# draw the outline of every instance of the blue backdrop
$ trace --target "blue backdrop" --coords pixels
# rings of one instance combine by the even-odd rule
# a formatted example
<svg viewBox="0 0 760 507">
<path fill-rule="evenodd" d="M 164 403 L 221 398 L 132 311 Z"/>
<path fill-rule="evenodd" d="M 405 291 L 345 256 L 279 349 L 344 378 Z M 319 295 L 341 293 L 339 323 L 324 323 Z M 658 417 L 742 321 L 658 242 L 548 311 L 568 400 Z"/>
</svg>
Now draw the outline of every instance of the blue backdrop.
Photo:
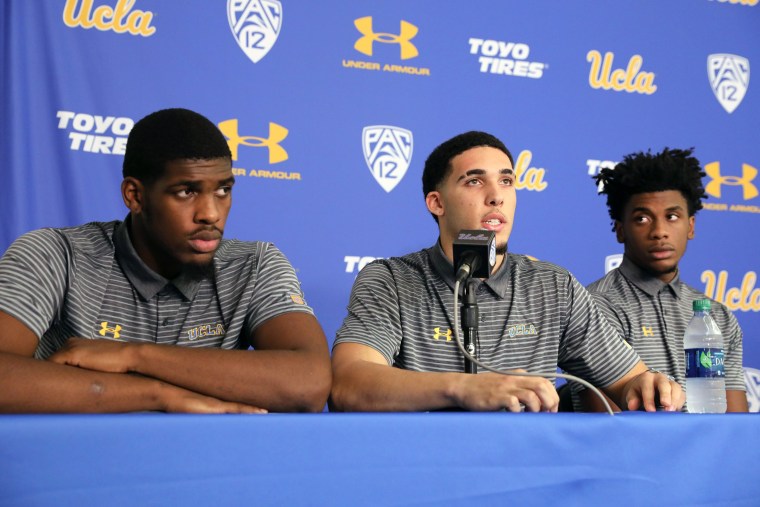
<svg viewBox="0 0 760 507">
<path fill-rule="evenodd" d="M 697 235 L 680 267 L 684 280 L 732 308 L 744 330 L 744 356 L 752 410 L 760 409 L 760 285 L 757 281 L 760 209 L 760 94 L 750 82 L 750 67 L 760 63 L 760 7 L 757 0 L 519 1 L 319 1 L 233 0 L 210 2 L 151 0 L 0 0 L 0 189 L 0 252 L 22 233 L 35 228 L 123 218 L 127 214 L 119 195 L 123 149 L 133 122 L 158 109 L 183 106 L 200 112 L 218 124 L 230 141 L 238 183 L 226 236 L 272 241 L 289 257 L 330 340 L 343 318 L 350 288 L 358 270 L 371 259 L 407 253 L 433 244 L 438 230 L 424 207 L 420 178 L 425 156 L 444 139 L 469 129 L 487 130 L 502 138 L 518 158 L 518 210 L 509 249 L 566 266 L 584 283 L 591 283 L 617 262 L 622 251 L 611 232 L 606 207 L 589 176 L 632 151 L 692 146 L 709 174 L 707 207 L 697 215 Z"/>
</svg>

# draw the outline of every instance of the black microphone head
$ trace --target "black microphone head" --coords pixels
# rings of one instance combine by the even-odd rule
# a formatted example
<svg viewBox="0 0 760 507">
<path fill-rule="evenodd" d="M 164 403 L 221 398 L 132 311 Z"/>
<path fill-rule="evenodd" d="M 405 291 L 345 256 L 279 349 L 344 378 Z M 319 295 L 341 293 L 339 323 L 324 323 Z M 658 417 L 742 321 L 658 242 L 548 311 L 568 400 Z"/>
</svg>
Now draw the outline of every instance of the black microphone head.
<svg viewBox="0 0 760 507">
<path fill-rule="evenodd" d="M 453 243 L 453 256 L 455 272 L 455 276 L 464 278 L 471 277 L 483 278 L 484 279 L 489 277 L 496 261 L 496 251 L 495 234 L 493 231 L 481 230 L 461 230 Z M 466 273 L 462 276 L 459 272 L 462 267 L 466 268 Z"/>
</svg>

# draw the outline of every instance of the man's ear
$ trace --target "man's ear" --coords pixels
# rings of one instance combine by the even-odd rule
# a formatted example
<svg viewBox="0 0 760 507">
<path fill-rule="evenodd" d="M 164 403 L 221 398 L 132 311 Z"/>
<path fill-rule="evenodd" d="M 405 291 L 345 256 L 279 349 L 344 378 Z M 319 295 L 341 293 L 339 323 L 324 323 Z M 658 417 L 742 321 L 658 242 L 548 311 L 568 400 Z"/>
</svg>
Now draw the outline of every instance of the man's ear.
<svg viewBox="0 0 760 507">
<path fill-rule="evenodd" d="M 687 239 L 690 240 L 694 239 L 695 235 L 695 216 L 693 215 L 689 217 L 689 228 L 687 236 Z"/>
<path fill-rule="evenodd" d="M 431 191 L 426 195 L 425 200 L 427 208 L 429 212 L 438 217 L 442 216 L 444 213 L 444 208 L 440 192 L 436 191 Z"/>
<path fill-rule="evenodd" d="M 622 222 L 618 220 L 615 220 L 614 225 L 616 236 L 617 241 L 622 244 L 625 240 L 625 236 Z"/>
<path fill-rule="evenodd" d="M 144 203 L 145 187 L 141 181 L 133 177 L 129 176 L 122 181 L 121 188 L 122 199 L 131 213 L 138 214 L 142 211 Z"/>
</svg>

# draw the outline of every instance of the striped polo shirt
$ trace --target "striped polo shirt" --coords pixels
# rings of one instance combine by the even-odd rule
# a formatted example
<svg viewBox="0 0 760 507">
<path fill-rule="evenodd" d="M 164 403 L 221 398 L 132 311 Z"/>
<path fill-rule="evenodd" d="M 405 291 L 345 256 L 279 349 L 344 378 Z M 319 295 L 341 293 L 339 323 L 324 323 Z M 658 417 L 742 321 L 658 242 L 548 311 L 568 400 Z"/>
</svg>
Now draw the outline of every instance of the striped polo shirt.
<svg viewBox="0 0 760 507">
<path fill-rule="evenodd" d="M 193 347 L 246 348 L 255 328 L 268 319 L 287 312 L 314 312 L 306 305 L 294 270 L 282 253 L 270 243 L 223 240 L 214 256 L 212 273 L 205 277 L 184 274 L 173 280 L 164 279 L 145 265 L 132 246 L 126 222 L 115 221 L 107 223 L 95 222 L 76 227 L 57 229 L 41 229 L 25 234 L 15 241 L 0 260 L 0 309 L 21 321 L 40 338 L 34 357 L 46 358 L 58 350 L 69 337 L 78 337 L 176 345 Z"/>
<path fill-rule="evenodd" d="M 616 333 L 598 311 L 587 291 L 568 271 L 550 263 L 532 260 L 525 256 L 509 253 L 496 273 L 478 285 L 476 292 L 480 316 L 478 354 L 480 360 L 499 369 L 523 368 L 529 372 L 554 374 L 558 366 L 599 386 L 610 385 L 626 374 L 639 360 L 638 356 Z M 377 260 L 364 267 L 354 283 L 348 307 L 348 314 L 337 334 L 335 343 L 355 342 L 372 347 L 384 356 L 389 365 L 409 370 L 433 372 L 464 372 L 463 359 L 452 334 L 454 302 L 454 269 L 437 243 L 431 248 L 401 257 Z"/>
<path fill-rule="evenodd" d="M 693 315 L 692 301 L 707 298 L 704 294 L 681 281 L 678 275 L 669 283 L 665 283 L 635 265 L 628 257 L 624 257 L 622 264 L 588 287 L 603 313 L 620 335 L 632 345 L 647 365 L 674 377 L 681 385 L 685 387 L 685 373 L 683 339 L 688 324 Z M 710 314 L 722 332 L 724 343 L 724 357 L 725 381 L 727 389 L 745 391 L 742 364 L 742 332 L 734 315 L 721 303 L 711 300 Z"/>
</svg>

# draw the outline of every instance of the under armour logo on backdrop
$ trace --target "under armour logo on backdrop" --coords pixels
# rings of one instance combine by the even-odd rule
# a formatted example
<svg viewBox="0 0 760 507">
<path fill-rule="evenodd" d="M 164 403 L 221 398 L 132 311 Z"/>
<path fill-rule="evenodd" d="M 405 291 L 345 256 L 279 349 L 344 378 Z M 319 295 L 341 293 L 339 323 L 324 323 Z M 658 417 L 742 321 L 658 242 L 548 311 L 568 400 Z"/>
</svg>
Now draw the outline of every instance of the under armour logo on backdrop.
<svg viewBox="0 0 760 507">
<path fill-rule="evenodd" d="M 407 171 L 411 160 L 413 148 L 413 136 L 411 131 L 398 127 L 382 125 L 384 126 L 368 126 L 363 129 L 362 142 L 365 160 L 373 176 L 377 182 L 386 192 L 390 192 L 400 183 Z"/>
<path fill-rule="evenodd" d="M 729 54 L 713 54 L 708 56 L 707 63 L 708 78 L 714 94 L 721 105 L 728 113 L 732 113 L 741 103 L 748 88 L 750 73 L 749 59 L 737 55 Z"/>
<path fill-rule="evenodd" d="M 720 166 L 719 162 L 713 162 L 705 165 L 704 169 L 707 174 L 712 180 L 705 187 L 705 192 L 710 195 L 717 198 L 721 197 L 721 185 L 741 186 L 743 191 L 743 196 L 744 200 L 749 200 L 759 195 L 758 189 L 752 182 L 758 174 L 758 170 L 748 164 L 742 164 L 742 176 L 723 176 L 720 171 Z"/>
<path fill-rule="evenodd" d="M 279 0 L 228 0 L 227 5 L 228 22 L 237 43 L 250 60 L 257 64 L 269 52 L 275 43 L 280 33 L 282 21 L 282 6 Z"/>
<path fill-rule="evenodd" d="M 288 152 L 278 144 L 283 141 L 288 135 L 288 129 L 282 126 L 272 122 L 269 123 L 269 136 L 265 138 L 253 136 L 240 136 L 238 129 L 238 119 L 231 119 L 219 123 L 218 126 L 221 132 L 227 137 L 230 150 L 234 161 L 238 161 L 238 153 L 239 145 L 243 145 L 251 147 L 266 147 L 269 152 L 269 163 L 272 164 L 281 162 L 288 159 Z"/>
<path fill-rule="evenodd" d="M 375 33 L 373 30 L 373 21 L 371 16 L 368 16 L 354 20 L 355 27 L 363 35 L 355 43 L 354 48 L 365 55 L 372 56 L 374 42 L 393 44 L 399 44 L 400 50 L 400 58 L 403 60 L 412 58 L 418 56 L 419 52 L 413 43 L 409 42 L 418 34 L 418 28 L 414 25 L 403 20 L 400 21 L 400 32 L 398 35 L 389 33 Z"/>
</svg>

